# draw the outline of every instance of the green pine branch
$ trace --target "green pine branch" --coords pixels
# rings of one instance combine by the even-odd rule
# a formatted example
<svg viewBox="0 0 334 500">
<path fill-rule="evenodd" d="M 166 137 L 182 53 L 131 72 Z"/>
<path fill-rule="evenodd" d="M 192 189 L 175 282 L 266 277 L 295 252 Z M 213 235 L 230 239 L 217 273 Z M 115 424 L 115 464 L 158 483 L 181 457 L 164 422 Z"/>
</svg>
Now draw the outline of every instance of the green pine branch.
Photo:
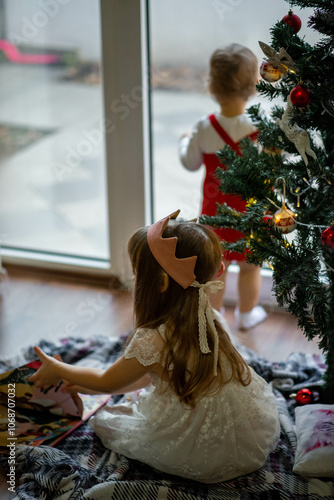
<svg viewBox="0 0 334 500">
<path fill-rule="evenodd" d="M 222 165 L 216 172 L 222 192 L 231 194 L 235 193 L 248 202 L 246 213 L 239 212 L 224 204 L 217 206 L 217 214 L 212 217 L 203 215 L 199 222 L 218 228 L 233 228 L 245 235 L 237 243 L 222 242 L 223 249 L 244 253 L 246 249 L 247 261 L 257 265 L 269 264 L 273 270 L 273 289 L 278 303 L 298 318 L 298 324 L 307 338 L 318 342 L 319 348 L 326 352 L 327 370 L 324 378 L 327 388 L 334 390 L 334 250 L 324 246 L 321 240 L 322 231 L 334 221 L 334 105 L 333 90 L 334 58 L 333 47 L 334 25 L 334 3 L 327 0 L 292 0 L 289 4 L 303 8 L 312 6 L 317 10 L 310 19 L 310 26 L 326 36 L 312 46 L 281 21 L 270 30 L 272 39 L 268 44 L 277 51 L 284 48 L 295 63 L 295 73 L 290 72 L 275 84 L 263 81 L 256 86 L 259 93 L 270 100 L 280 96 L 285 101 L 293 88 L 302 82 L 311 92 L 311 103 L 305 108 L 294 107 L 291 116 L 291 125 L 306 130 L 310 138 L 310 146 L 316 155 L 316 159 L 308 155 L 308 166 L 299 154 L 294 143 L 289 140 L 277 124 L 277 119 L 282 117 L 286 106 L 273 106 L 269 116 L 263 112 L 260 105 L 251 106 L 247 111 L 259 133 L 256 145 L 247 138 L 241 142 L 242 157 L 238 155 L 228 146 L 216 153 Z M 275 213 L 283 204 L 294 212 L 297 223 L 293 233 L 286 235 L 275 225 Z M 284 185 L 285 197 L 283 201 Z"/>
<path fill-rule="evenodd" d="M 319 9 L 334 13 L 334 4 L 327 0 L 286 0 L 289 4 L 291 6 L 297 6 L 302 9 L 305 8 L 312 8 Z"/>
<path fill-rule="evenodd" d="M 329 37 L 328 39 L 323 41 L 323 45 L 328 44 L 328 48 L 331 44 L 332 46 L 332 41 L 334 29 L 334 12 L 328 12 L 325 6 L 325 10 L 316 10 L 313 15 L 309 18 L 308 27 L 312 28 L 320 33 Z"/>
</svg>

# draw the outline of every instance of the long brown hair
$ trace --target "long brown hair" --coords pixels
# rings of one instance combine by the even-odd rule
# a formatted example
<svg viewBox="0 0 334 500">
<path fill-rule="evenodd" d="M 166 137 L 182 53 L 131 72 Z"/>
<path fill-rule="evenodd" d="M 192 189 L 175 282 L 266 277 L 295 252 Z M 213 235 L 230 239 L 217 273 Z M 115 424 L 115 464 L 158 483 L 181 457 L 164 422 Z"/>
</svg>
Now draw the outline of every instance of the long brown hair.
<svg viewBox="0 0 334 500">
<path fill-rule="evenodd" d="M 147 228 L 140 228 L 129 240 L 128 249 L 135 276 L 134 310 L 136 319 L 136 327 L 156 328 L 163 324 L 166 326 L 166 342 L 164 355 L 166 360 L 165 371 L 169 376 L 170 385 L 180 400 L 191 407 L 195 406 L 197 400 L 206 394 L 214 378 L 213 353 L 213 333 L 207 324 L 208 342 L 212 353 L 202 354 L 199 347 L 198 324 L 198 289 L 191 287 L 184 289 L 170 277 L 167 289 L 162 292 L 165 272 L 152 255 L 147 242 Z M 214 277 L 221 263 L 221 251 L 220 242 L 215 233 L 206 227 L 192 222 L 170 220 L 164 231 L 163 237 L 177 236 L 176 257 L 181 258 L 197 255 L 195 270 L 196 280 L 200 283 L 205 283 Z M 219 352 L 226 356 L 219 357 L 217 380 L 219 384 L 214 386 L 218 390 L 231 379 L 236 378 L 242 385 L 249 385 L 251 378 L 249 367 L 231 343 L 229 336 L 219 323 L 215 321 L 219 339 Z M 222 358 L 229 366 L 222 366 Z M 167 370 L 173 365 L 173 370 Z"/>
</svg>

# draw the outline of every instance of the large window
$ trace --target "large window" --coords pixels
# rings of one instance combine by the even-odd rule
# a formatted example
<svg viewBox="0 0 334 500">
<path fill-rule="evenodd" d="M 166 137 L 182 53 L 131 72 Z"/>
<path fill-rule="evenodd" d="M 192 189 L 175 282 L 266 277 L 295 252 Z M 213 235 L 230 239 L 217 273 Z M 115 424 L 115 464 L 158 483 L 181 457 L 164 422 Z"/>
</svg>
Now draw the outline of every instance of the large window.
<svg viewBox="0 0 334 500">
<path fill-rule="evenodd" d="M 54 0 L 0 0 L 0 227 L 0 242 L 5 260 L 68 268 L 75 266 L 122 274 L 127 264 L 126 243 L 133 230 L 151 219 L 148 129 L 148 85 L 146 21 L 146 4 L 144 0 Z"/>
<path fill-rule="evenodd" d="M 210 56 L 215 49 L 235 42 L 249 47 L 256 55 L 260 64 L 264 56 L 258 44 L 259 40 L 270 44 L 270 27 L 288 13 L 289 6 L 286 2 L 273 0 L 255 0 L 251 2 L 244 0 L 163 0 L 159 1 L 149 0 L 150 10 L 152 106 L 153 166 L 154 192 L 154 217 L 158 219 L 180 208 L 182 216 L 191 219 L 198 216 L 201 208 L 202 186 L 204 175 L 204 166 L 194 172 L 187 171 L 181 164 L 178 157 L 177 142 L 182 133 L 188 132 L 200 118 L 219 110 L 217 103 L 211 97 L 207 89 L 208 65 Z M 264 266 L 261 272 L 264 278 L 262 283 L 260 301 L 270 307 L 276 302 L 272 295 L 271 271 Z M 237 274 L 239 266 L 230 266 L 225 301 L 235 304 L 238 299 Z M 301 35 L 313 36 L 307 28 L 307 21 L 312 9 L 306 9 L 298 13 L 303 23 Z M 273 105 L 268 100 L 255 96 L 248 104 L 261 103 L 264 109 L 268 110 Z"/>
<path fill-rule="evenodd" d="M 189 172 L 182 167 L 177 155 L 177 141 L 181 134 L 187 132 L 200 118 L 218 110 L 217 103 L 210 97 L 207 88 L 208 61 L 214 50 L 234 42 L 247 46 L 255 53 L 260 63 L 265 56 L 257 43 L 260 40 L 270 45 L 270 28 L 288 12 L 289 6 L 287 2 L 272 0 L 254 0 L 250 2 L 245 0 L 164 0 L 160 1 L 150 0 L 151 53 L 152 73 L 152 119 L 153 129 L 154 201 L 155 217 L 159 218 L 180 208 L 184 216 L 190 218 L 198 216 L 200 210 L 201 190 L 204 168 L 195 172 Z M 313 9 L 297 10 L 303 24 L 300 34 L 306 34 L 308 39 L 313 36 L 313 32 L 307 28 L 307 20 Z M 267 100 L 261 99 L 264 109 L 269 108 L 272 104 Z M 256 96 L 249 103 L 253 104 L 259 102 L 260 98 Z"/>
<path fill-rule="evenodd" d="M 2 31 L 0 45 L 1 52 L 0 69 L 0 143 L 1 158 L 0 179 L 0 231 L 3 245 L 20 249 L 27 249 L 51 253 L 105 259 L 109 259 L 105 159 L 105 127 L 102 95 L 100 6 L 98 0 L 81 0 L 42 2 L 38 0 L 1 0 Z"/>
</svg>

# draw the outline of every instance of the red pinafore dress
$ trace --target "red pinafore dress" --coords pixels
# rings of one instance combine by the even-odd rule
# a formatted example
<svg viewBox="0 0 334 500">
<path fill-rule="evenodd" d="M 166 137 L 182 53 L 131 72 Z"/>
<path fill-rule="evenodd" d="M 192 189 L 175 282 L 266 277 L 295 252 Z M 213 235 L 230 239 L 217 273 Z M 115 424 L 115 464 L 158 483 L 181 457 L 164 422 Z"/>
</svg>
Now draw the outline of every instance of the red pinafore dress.
<svg viewBox="0 0 334 500">
<path fill-rule="evenodd" d="M 220 182 L 215 175 L 216 169 L 220 167 L 226 170 L 226 166 L 221 164 L 215 154 L 209 154 L 203 153 L 203 161 L 206 168 L 206 174 L 203 185 L 203 192 L 202 215 L 214 216 L 217 212 L 217 204 L 226 204 L 237 211 L 242 212 L 246 212 L 246 203 L 240 196 L 232 194 L 224 194 L 218 189 Z M 227 145 L 231 147 L 238 155 L 241 155 L 240 143 L 234 142 L 217 120 L 213 113 L 208 117 L 213 127 Z M 229 242 L 235 242 L 243 237 L 243 233 L 231 228 L 225 229 L 216 229 L 215 231 L 221 240 Z M 237 252 L 223 251 L 224 259 L 229 260 L 244 261 L 246 258 L 246 251 L 242 254 Z M 258 133 L 257 131 L 247 136 L 253 141 L 257 138 Z"/>
</svg>

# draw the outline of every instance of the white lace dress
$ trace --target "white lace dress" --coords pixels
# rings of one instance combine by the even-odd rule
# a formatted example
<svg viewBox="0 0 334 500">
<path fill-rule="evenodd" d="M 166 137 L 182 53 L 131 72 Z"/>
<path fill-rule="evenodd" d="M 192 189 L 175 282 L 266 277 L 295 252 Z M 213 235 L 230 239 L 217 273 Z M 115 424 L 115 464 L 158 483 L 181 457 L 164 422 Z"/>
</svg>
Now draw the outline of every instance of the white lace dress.
<svg viewBox="0 0 334 500">
<path fill-rule="evenodd" d="M 141 390 L 138 399 L 113 406 L 105 405 L 90 421 L 90 425 L 106 447 L 116 452 L 150 465 L 161 471 L 207 483 L 222 482 L 249 473 L 261 467 L 265 462 L 269 453 L 276 446 L 280 431 L 276 402 L 271 390 L 267 383 L 252 370 L 252 381 L 246 388 L 236 381 L 232 381 L 225 385 L 217 395 L 203 397 L 192 410 L 185 407 L 171 390 L 161 393 L 161 380 L 152 373 L 152 384 L 147 388 Z M 163 363 L 160 357 L 161 347 L 164 340 L 164 326 L 157 330 L 139 329 L 134 335 L 124 354 L 127 359 L 135 357 L 145 366 L 158 362 Z"/>
</svg>

